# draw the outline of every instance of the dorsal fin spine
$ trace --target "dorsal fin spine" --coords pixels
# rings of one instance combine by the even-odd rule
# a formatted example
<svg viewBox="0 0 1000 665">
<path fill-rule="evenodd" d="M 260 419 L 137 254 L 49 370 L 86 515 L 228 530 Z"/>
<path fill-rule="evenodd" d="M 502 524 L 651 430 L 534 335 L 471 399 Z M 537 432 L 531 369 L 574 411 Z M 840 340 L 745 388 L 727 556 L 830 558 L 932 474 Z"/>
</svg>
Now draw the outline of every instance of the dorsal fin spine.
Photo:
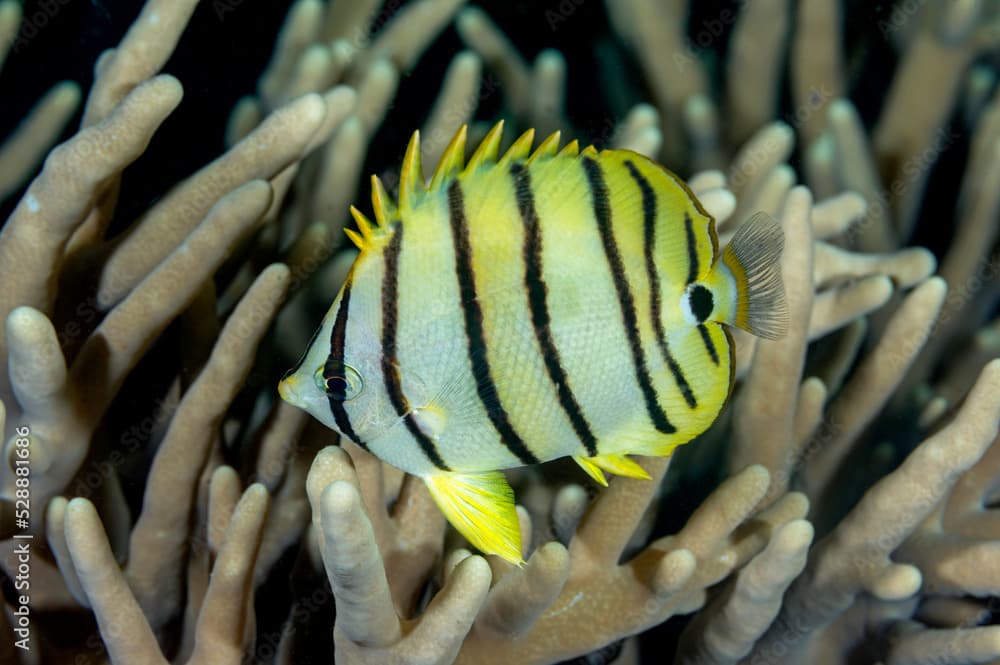
<svg viewBox="0 0 1000 665">
<path fill-rule="evenodd" d="M 501 167 L 508 167 L 512 162 L 526 158 L 529 154 L 534 137 L 534 129 L 528 129 L 511 145 L 497 163 Z"/>
<path fill-rule="evenodd" d="M 576 157 L 579 153 L 579 145 L 578 140 L 575 139 L 570 142 L 564 146 L 557 156 L 562 157 Z"/>
<path fill-rule="evenodd" d="M 395 203 L 386 191 L 383 184 L 378 176 L 372 175 L 371 180 L 373 209 L 378 226 L 383 229 L 396 217 L 397 211 Z"/>
<path fill-rule="evenodd" d="M 487 134 L 479 144 L 467 163 L 461 174 L 469 173 L 486 164 L 490 164 L 495 162 L 498 154 L 504 125 L 504 121 L 500 120 Z"/>
<path fill-rule="evenodd" d="M 401 209 L 411 209 L 417 195 L 425 191 L 425 184 L 421 166 L 420 153 L 420 140 L 419 129 L 413 133 L 407 148 L 403 162 L 400 177 L 399 204 Z"/>
<path fill-rule="evenodd" d="M 453 137 L 439 160 L 427 191 L 433 191 L 441 187 L 444 182 L 459 172 L 463 167 L 467 130 L 467 125 L 463 124 Z"/>
<path fill-rule="evenodd" d="M 537 160 L 553 157 L 558 152 L 560 138 L 561 134 L 558 130 L 545 139 L 534 151 L 527 160 L 527 164 L 531 164 Z"/>
<path fill-rule="evenodd" d="M 356 206 L 350 205 L 350 212 L 358 226 L 361 235 L 350 229 L 345 229 L 345 232 L 354 244 L 362 251 L 371 246 L 374 236 L 370 221 Z"/>
</svg>

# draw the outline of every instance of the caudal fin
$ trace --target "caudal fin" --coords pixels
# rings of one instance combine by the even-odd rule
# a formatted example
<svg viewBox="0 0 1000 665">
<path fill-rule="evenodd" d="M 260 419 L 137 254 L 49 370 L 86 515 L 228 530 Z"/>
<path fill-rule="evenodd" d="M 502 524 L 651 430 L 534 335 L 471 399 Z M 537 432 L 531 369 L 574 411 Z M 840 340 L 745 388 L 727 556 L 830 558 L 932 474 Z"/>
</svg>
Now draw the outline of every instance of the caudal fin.
<svg viewBox="0 0 1000 665">
<path fill-rule="evenodd" d="M 780 225 L 766 213 L 759 212 L 740 226 L 732 240 L 723 252 L 722 261 L 730 270 L 735 280 L 737 301 L 732 324 L 762 338 L 777 339 L 785 335 L 788 327 L 788 313 L 781 273 L 780 262 L 784 238 Z"/>
</svg>

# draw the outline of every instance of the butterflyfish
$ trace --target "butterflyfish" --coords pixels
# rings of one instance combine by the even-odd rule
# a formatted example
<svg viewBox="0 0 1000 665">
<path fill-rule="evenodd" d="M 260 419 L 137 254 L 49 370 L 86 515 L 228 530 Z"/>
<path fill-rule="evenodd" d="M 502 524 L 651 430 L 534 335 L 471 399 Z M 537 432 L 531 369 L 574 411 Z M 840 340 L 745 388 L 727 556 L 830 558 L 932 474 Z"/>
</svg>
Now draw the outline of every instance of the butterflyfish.
<svg viewBox="0 0 1000 665">
<path fill-rule="evenodd" d="M 465 163 L 466 127 L 462 127 L 447 146 L 428 183 L 422 174 L 418 131 L 411 138 L 402 164 L 397 203 L 376 176 L 371 179 L 374 222 L 352 206 L 357 229 L 346 232 L 361 252 L 302 358 L 279 383 L 281 396 L 378 458 L 422 479 L 446 518 L 475 548 L 519 564 L 523 561 L 514 494 L 501 470 L 571 456 L 597 483 L 606 484 L 605 472 L 633 478 L 650 477 L 630 455 L 667 456 L 713 424 L 733 387 L 733 326 L 767 339 L 780 338 L 788 323 L 779 263 L 784 234 L 776 222 L 761 212 L 744 222 L 721 253 L 713 219 L 678 176 L 644 156 L 628 150 L 579 148 L 576 140 L 560 148 L 558 131 L 532 150 L 533 130 L 526 131 L 498 158 L 503 122 L 493 128 Z"/>
</svg>

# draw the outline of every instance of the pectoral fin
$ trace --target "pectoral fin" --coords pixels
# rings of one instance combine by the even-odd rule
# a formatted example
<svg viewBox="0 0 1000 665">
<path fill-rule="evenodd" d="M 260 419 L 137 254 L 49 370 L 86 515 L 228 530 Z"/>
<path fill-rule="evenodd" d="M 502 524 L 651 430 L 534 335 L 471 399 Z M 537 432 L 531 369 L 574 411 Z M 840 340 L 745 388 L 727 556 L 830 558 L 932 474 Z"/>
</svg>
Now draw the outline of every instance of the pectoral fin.
<svg viewBox="0 0 1000 665">
<path fill-rule="evenodd" d="M 477 473 L 443 472 L 423 477 L 433 498 L 448 520 L 473 546 L 487 554 L 495 554 L 516 565 L 522 565 L 520 529 L 516 511 L 513 491 L 501 471 Z"/>
<path fill-rule="evenodd" d="M 608 484 L 603 471 L 607 471 L 616 475 L 639 479 L 650 479 L 649 474 L 637 463 L 622 454 L 606 454 L 590 457 L 574 456 L 574 460 L 597 482 L 604 486 Z"/>
</svg>

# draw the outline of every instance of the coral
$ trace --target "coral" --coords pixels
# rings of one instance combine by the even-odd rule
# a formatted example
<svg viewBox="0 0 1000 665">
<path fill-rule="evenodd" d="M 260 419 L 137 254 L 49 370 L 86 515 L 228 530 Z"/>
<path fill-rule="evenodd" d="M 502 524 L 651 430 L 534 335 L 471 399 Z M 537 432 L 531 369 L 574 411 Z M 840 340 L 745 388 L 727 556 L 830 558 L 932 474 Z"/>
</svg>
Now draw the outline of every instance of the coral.
<svg viewBox="0 0 1000 665">
<path fill-rule="evenodd" d="M 997 2 L 898 3 L 885 15 L 833 0 L 717 4 L 643 0 L 541 5 L 520 16 L 498 3 L 294 0 L 253 90 L 242 89 L 216 139 L 226 149 L 142 199 L 133 176 L 177 133 L 171 117 L 206 104 L 171 63 L 201 21 L 218 31 L 265 9 L 237 0 L 148 0 L 119 43 L 98 57 L 85 101 L 76 82 L 54 83 L 0 145 L 0 195 L 11 211 L 0 232 L 0 421 L 4 444 L 0 494 L 3 589 L 0 656 L 4 662 L 553 663 L 575 658 L 604 663 L 999 663 L 1000 529 L 996 511 L 1000 469 L 1000 253 L 1000 92 L 996 91 L 1000 13 Z M 791 325 L 781 340 L 758 340 L 736 331 L 735 387 L 729 406 L 708 433 L 669 460 L 641 458 L 652 481 L 617 478 L 601 489 L 561 462 L 509 472 L 519 500 L 524 567 L 472 553 L 448 526 L 423 486 L 276 399 L 276 379 L 300 354 L 356 255 L 343 234 L 369 168 L 394 190 L 405 136 L 419 126 L 423 163 L 434 163 L 462 123 L 474 143 L 501 116 L 511 126 L 649 154 L 679 173 L 717 222 L 721 245 L 757 210 L 778 218 L 786 236 L 782 264 Z M 0 50 L 8 68 L 25 68 L 24 36 L 60 19 L 0 0 Z"/>
</svg>

